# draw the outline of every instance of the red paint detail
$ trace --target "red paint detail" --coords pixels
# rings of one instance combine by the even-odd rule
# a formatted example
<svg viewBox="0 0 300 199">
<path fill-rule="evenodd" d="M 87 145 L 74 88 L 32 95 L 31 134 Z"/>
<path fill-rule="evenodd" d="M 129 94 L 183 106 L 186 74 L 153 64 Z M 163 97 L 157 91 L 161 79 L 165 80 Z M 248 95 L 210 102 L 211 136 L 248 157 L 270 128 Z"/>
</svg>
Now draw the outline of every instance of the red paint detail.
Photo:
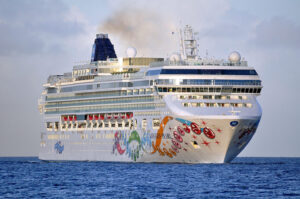
<svg viewBox="0 0 300 199">
<path fill-rule="evenodd" d="M 171 146 L 171 147 L 177 154 L 179 151 L 176 146 L 172 145 Z"/>
<path fill-rule="evenodd" d="M 121 156 L 125 151 L 125 149 L 122 149 L 120 145 L 119 141 L 117 141 L 116 146 L 119 153 Z M 116 140 L 120 139 L 119 138 L 119 133 L 117 132 L 116 131 L 115 136 Z"/>
<path fill-rule="evenodd" d="M 203 132 L 206 136 L 207 137 L 211 139 L 214 139 L 215 137 L 215 136 L 214 132 L 210 129 L 206 127 L 203 129 Z"/>
<path fill-rule="evenodd" d="M 179 126 L 178 125 L 177 130 L 183 137 L 185 134 L 185 133 L 183 129 Z"/>
<path fill-rule="evenodd" d="M 186 145 L 189 145 L 187 144 L 189 143 L 185 142 Z"/>
<path fill-rule="evenodd" d="M 204 121 L 202 121 L 202 124 L 204 125 L 208 124 Z"/>
<path fill-rule="evenodd" d="M 125 151 L 125 149 L 121 149 L 119 142 L 117 145 L 117 149 L 120 155 L 122 155 Z"/>
<path fill-rule="evenodd" d="M 94 119 L 97 120 L 99 119 L 99 116 L 98 115 L 94 115 Z"/>
<path fill-rule="evenodd" d="M 201 131 L 197 124 L 193 122 L 192 124 L 191 122 L 191 128 L 194 133 L 200 135 L 201 133 Z"/>
<path fill-rule="evenodd" d="M 194 134 L 193 137 L 195 140 L 197 138 Z"/>
<path fill-rule="evenodd" d="M 183 150 L 187 151 L 186 147 L 185 149 L 184 147 Z"/>
<path fill-rule="evenodd" d="M 211 142 L 207 142 L 206 140 L 203 140 L 202 144 L 206 145 L 207 147 L 210 143 Z"/>
<path fill-rule="evenodd" d="M 103 120 L 104 120 L 104 115 L 100 115 L 100 119 Z"/>
<path fill-rule="evenodd" d="M 178 131 L 174 131 L 173 133 L 174 137 L 177 141 L 181 143 L 182 141 L 183 143 L 183 140 L 181 136 L 176 132 Z"/>
<path fill-rule="evenodd" d="M 184 128 L 184 130 L 186 133 L 190 133 L 190 128 L 187 126 L 189 125 L 183 124 Z"/>
<path fill-rule="evenodd" d="M 215 143 L 218 144 L 219 144 L 219 141 L 216 140 Z"/>
<path fill-rule="evenodd" d="M 171 146 L 174 146 L 179 149 L 181 149 L 181 144 L 179 143 L 174 139 L 172 139 L 172 141 L 173 145 Z"/>
<path fill-rule="evenodd" d="M 77 116 L 75 114 L 74 118 L 75 122 L 77 120 Z"/>
<path fill-rule="evenodd" d="M 220 134 L 222 131 L 219 127 L 217 130 Z"/>
</svg>

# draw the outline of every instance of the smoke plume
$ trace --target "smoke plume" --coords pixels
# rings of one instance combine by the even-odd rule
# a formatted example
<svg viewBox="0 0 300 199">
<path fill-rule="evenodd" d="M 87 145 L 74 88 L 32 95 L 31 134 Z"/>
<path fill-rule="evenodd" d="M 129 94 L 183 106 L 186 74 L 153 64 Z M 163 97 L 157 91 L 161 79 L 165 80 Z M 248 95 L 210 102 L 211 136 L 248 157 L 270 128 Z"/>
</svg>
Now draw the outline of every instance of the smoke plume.
<svg viewBox="0 0 300 199">
<path fill-rule="evenodd" d="M 177 38 L 175 38 L 174 32 L 176 31 L 176 27 L 172 21 L 167 20 L 167 18 L 162 16 L 157 12 L 152 12 L 138 8 L 130 8 L 124 7 L 118 10 L 111 16 L 104 21 L 99 27 L 99 32 L 104 33 L 108 33 L 111 39 L 115 46 L 118 56 L 124 56 L 126 51 L 127 47 L 131 46 L 136 48 L 138 53 L 137 56 L 155 56 L 164 57 L 168 53 L 172 53 L 173 51 L 178 49 L 178 45 Z"/>
</svg>

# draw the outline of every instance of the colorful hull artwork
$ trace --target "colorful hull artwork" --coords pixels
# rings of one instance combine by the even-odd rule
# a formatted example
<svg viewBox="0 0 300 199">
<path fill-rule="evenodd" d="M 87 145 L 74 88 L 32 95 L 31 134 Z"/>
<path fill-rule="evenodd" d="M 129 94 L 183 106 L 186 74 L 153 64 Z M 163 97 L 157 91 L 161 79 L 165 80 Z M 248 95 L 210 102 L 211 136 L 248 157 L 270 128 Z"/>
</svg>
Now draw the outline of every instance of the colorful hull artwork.
<svg viewBox="0 0 300 199">
<path fill-rule="evenodd" d="M 174 118 L 167 116 L 163 120 L 157 133 L 156 143 L 152 142 L 153 150 L 152 154 L 158 152 L 160 156 L 167 156 L 170 158 L 172 158 L 182 151 L 188 152 L 188 150 L 186 146 L 190 144 L 184 141 L 184 137 L 188 134 L 192 134 L 193 139 L 196 140 L 199 136 L 202 140 L 202 144 L 208 147 L 210 143 L 220 144 L 220 142 L 214 139 L 216 136 L 213 130 L 206 126 L 206 122 L 202 121 L 201 126 L 191 121 L 179 118 L 174 119 L 180 123 L 180 125 L 168 129 L 172 132 L 171 134 L 172 138 L 170 144 L 168 141 L 162 142 L 163 133 L 167 123 Z M 222 130 L 218 128 L 217 131 L 220 133 Z M 194 142 L 198 145 L 196 141 Z"/>
<path fill-rule="evenodd" d="M 151 147 L 151 138 L 149 134 L 145 133 L 144 134 L 141 139 L 137 131 L 133 130 L 129 135 L 127 134 L 123 131 L 118 131 L 115 133 L 114 142 L 112 153 L 115 154 L 123 155 L 124 154 L 130 158 L 131 160 L 135 161 L 141 156 L 141 152 L 147 152 L 147 148 L 148 150 L 150 145 Z"/>
<path fill-rule="evenodd" d="M 248 144 L 255 132 L 259 123 L 260 118 L 243 120 L 211 120 L 182 118 L 174 116 L 165 116 L 161 121 L 157 130 L 153 129 L 143 129 L 139 128 L 135 130 L 123 130 L 100 132 L 83 132 L 86 134 L 91 133 L 89 137 L 93 138 L 97 135 L 94 145 L 90 143 L 91 148 L 85 151 L 80 148 L 76 148 L 63 140 L 58 140 L 52 143 L 51 149 L 56 153 L 44 153 L 43 159 L 52 160 L 86 160 L 87 154 L 94 154 L 88 160 L 101 161 L 141 162 L 169 162 L 202 163 L 216 163 L 229 162 Z M 78 156 L 70 156 L 69 153 L 76 154 Z"/>
<path fill-rule="evenodd" d="M 124 132 L 120 131 L 116 132 L 114 138 L 114 143 L 112 153 L 114 154 L 121 155 L 125 154 L 134 161 L 137 161 L 142 155 L 147 154 L 153 155 L 157 153 L 161 156 L 165 156 L 170 158 L 174 158 L 177 155 L 183 151 L 186 152 L 188 151 L 187 146 L 191 144 L 191 143 L 186 142 L 184 138 L 188 135 L 192 136 L 195 142 L 198 137 L 202 141 L 199 144 L 209 147 L 213 144 L 217 145 L 221 143 L 216 139 L 216 133 L 211 129 L 207 125 L 203 120 L 201 124 L 197 124 L 188 120 L 183 119 L 179 118 L 174 118 L 170 116 L 166 116 L 161 121 L 159 129 L 157 130 L 155 142 L 153 140 L 151 143 L 151 137 L 146 132 L 141 139 L 139 133 L 135 130 L 131 132 L 128 137 Z M 173 128 L 169 127 L 168 131 L 171 132 L 169 139 L 162 139 L 167 137 L 164 135 L 167 124 L 174 120 L 180 123 Z M 223 131 L 217 127 L 217 132 L 220 133 Z"/>
</svg>

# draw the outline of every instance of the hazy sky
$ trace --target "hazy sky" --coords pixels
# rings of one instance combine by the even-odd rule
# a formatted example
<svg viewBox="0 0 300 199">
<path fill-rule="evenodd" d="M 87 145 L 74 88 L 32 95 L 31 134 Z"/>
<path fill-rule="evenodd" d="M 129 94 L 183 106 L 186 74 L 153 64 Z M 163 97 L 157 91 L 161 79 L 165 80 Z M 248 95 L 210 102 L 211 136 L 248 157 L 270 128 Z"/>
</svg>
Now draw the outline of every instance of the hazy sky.
<svg viewBox="0 0 300 199">
<path fill-rule="evenodd" d="M 39 149 L 41 124 L 37 104 L 42 89 L 42 85 L 50 74 L 60 74 L 71 71 L 73 64 L 77 62 L 89 60 L 93 41 L 97 32 L 108 32 L 115 47 L 118 56 L 124 56 L 124 52 L 127 46 L 135 46 L 140 56 L 165 56 L 178 50 L 178 44 L 171 34 L 179 25 L 191 24 L 199 33 L 200 55 L 205 56 L 206 49 L 211 57 L 222 58 L 226 59 L 231 51 L 236 50 L 248 61 L 249 65 L 256 68 L 263 82 L 262 94 L 258 99 L 261 104 L 263 111 L 262 119 L 256 134 L 240 156 L 300 156 L 300 129 L 297 122 L 300 117 L 299 99 L 300 85 L 299 81 L 300 71 L 300 1 L 294 0 L 255 0 L 241 1 L 237 0 L 175 1 L 171 0 L 131 1 L 65 0 L 38 1 L 30 0 L 0 0 L 0 116 L 0 156 L 20 156 L 24 155 L 37 156 Z M 122 32 L 118 32 L 121 26 Z"/>
</svg>

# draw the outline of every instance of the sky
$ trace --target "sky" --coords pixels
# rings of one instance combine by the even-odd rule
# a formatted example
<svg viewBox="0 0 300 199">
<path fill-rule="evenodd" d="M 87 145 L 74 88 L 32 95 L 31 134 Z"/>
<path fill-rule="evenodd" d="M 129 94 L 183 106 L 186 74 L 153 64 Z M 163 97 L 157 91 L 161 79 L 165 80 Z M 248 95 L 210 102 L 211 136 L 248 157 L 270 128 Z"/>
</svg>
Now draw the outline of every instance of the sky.
<svg viewBox="0 0 300 199">
<path fill-rule="evenodd" d="M 100 1 L 96 0 L 42 0 L 38 1 L 30 0 L 0 0 L 0 150 L 0 156 L 37 156 L 39 151 L 41 125 L 41 116 L 38 110 L 38 99 L 41 93 L 43 84 L 49 75 L 58 74 L 71 71 L 74 64 L 90 59 L 92 44 L 97 33 L 108 33 L 119 57 L 125 56 L 125 51 L 128 46 L 133 46 L 137 48 L 138 56 L 155 56 L 164 57 L 178 51 L 179 46 L 176 38 L 170 33 L 177 30 L 181 26 L 188 24 L 193 26 L 194 30 L 198 32 L 199 46 L 199 53 L 203 58 L 207 51 L 209 57 L 221 58 L 226 59 L 231 52 L 237 50 L 248 62 L 249 66 L 254 66 L 261 78 L 263 83 L 262 95 L 257 98 L 263 109 L 263 115 L 256 133 L 249 144 L 239 156 L 259 156 L 300 157 L 300 127 L 296 124 L 300 117 L 299 98 L 300 84 L 297 80 L 300 74 L 300 0 L 251 0 L 246 1 L 232 0 L 154 0 L 150 1 L 142 0 L 137 1 L 129 0 Z"/>
</svg>

